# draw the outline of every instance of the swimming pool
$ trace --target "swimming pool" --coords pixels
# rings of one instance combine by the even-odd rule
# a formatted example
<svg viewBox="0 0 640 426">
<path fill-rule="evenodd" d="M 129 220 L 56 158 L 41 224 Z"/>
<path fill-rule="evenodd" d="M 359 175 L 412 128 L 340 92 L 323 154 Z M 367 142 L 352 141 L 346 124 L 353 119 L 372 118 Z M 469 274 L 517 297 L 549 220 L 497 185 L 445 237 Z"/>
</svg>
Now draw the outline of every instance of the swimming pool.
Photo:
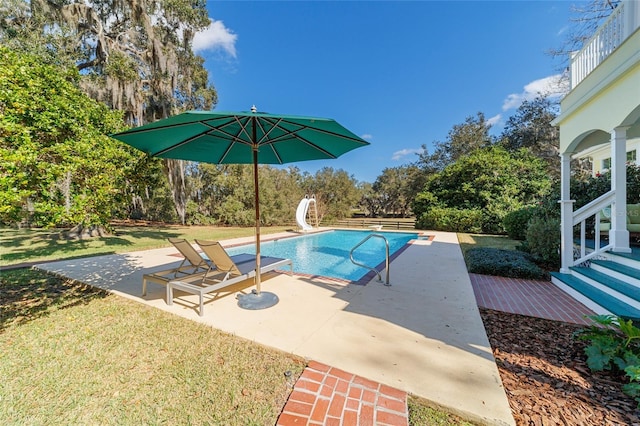
<svg viewBox="0 0 640 426">
<path fill-rule="evenodd" d="M 294 272 L 314 275 L 318 275 L 356 281 L 368 273 L 368 269 L 353 264 L 349 257 L 350 250 L 373 232 L 371 231 L 347 230 L 335 230 L 325 232 L 261 242 L 261 255 L 288 258 L 293 261 Z M 373 267 L 385 261 L 385 242 L 379 238 L 371 238 L 354 252 L 354 259 L 358 262 Z M 418 233 L 374 232 L 382 235 L 388 240 L 390 256 L 406 245 L 410 240 L 418 238 Z M 245 253 L 255 254 L 255 244 L 226 248 L 230 255 Z"/>
</svg>

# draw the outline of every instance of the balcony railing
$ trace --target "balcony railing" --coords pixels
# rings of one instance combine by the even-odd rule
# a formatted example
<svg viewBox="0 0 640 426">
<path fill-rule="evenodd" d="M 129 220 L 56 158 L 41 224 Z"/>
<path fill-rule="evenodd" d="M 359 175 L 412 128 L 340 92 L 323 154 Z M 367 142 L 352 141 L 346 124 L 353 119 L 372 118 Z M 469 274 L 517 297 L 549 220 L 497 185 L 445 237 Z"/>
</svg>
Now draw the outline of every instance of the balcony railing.
<svg viewBox="0 0 640 426">
<path fill-rule="evenodd" d="M 597 32 L 590 40 L 586 42 L 581 50 L 572 55 L 571 62 L 571 89 L 575 88 L 579 83 L 601 63 L 625 40 L 640 27 L 640 1 L 634 0 L 623 0 L 612 13 L 604 24 L 600 26 Z"/>
</svg>

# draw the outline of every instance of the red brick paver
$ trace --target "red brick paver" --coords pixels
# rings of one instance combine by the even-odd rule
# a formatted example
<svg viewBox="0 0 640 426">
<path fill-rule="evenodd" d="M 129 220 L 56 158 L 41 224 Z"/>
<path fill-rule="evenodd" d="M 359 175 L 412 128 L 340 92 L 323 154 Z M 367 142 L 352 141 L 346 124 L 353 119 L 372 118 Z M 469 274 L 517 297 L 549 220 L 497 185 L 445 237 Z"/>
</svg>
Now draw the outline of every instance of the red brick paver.
<svg viewBox="0 0 640 426">
<path fill-rule="evenodd" d="M 591 321 L 584 319 L 588 315 L 594 315 L 594 312 L 550 282 L 546 281 L 521 279 L 475 274 L 469 274 L 478 306 L 495 310 L 561 321 L 589 325 Z"/>
<path fill-rule="evenodd" d="M 407 393 L 311 360 L 296 384 L 277 422 L 277 426 L 307 425 L 312 426 L 404 426 L 408 424 Z M 582 324 L 591 324 L 584 317 L 595 313 L 548 281 L 529 280 L 474 274 L 469 275 L 478 306 L 490 309 L 560 321 Z"/>
<path fill-rule="evenodd" d="M 310 361 L 294 388 L 277 422 L 277 426 L 307 425 L 312 426 L 340 425 L 345 426 L 408 426 L 407 392 L 399 390 L 314 361 Z"/>
</svg>

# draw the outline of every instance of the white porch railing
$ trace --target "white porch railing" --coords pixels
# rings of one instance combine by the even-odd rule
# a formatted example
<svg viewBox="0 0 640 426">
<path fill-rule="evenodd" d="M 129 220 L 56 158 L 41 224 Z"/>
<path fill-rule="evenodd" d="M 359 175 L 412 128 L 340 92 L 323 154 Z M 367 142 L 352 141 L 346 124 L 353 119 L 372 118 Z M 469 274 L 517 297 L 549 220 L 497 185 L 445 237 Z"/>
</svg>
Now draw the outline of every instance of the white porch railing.
<svg viewBox="0 0 640 426">
<path fill-rule="evenodd" d="M 597 256 L 613 247 L 611 243 L 601 247 L 600 230 L 600 217 L 602 209 L 608 207 L 612 207 L 615 199 L 615 191 L 609 191 L 586 205 L 577 210 L 573 214 L 573 227 L 580 224 L 580 231 L 578 244 L 579 248 L 579 254 L 574 256 L 573 266 L 578 265 L 592 258 Z M 594 219 L 594 244 L 593 248 L 587 247 L 586 228 L 586 222 L 593 217 Z"/>
<path fill-rule="evenodd" d="M 625 40 L 640 27 L 640 1 L 636 0 L 623 0 L 614 10 L 603 25 L 600 26 L 598 30 L 591 39 L 584 44 L 582 49 L 572 55 L 570 68 L 571 72 L 571 89 L 575 88 L 579 83 L 601 63 Z"/>
</svg>

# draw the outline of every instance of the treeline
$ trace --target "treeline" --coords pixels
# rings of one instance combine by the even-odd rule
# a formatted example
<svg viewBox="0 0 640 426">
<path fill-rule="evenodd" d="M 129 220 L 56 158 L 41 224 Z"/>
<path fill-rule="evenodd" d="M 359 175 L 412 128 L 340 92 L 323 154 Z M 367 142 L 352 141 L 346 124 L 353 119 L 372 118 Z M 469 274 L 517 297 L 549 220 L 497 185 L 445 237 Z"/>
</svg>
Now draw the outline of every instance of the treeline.
<svg viewBox="0 0 640 426">
<path fill-rule="evenodd" d="M 102 0 L 69 4 L 34 0 L 12 0 L 0 9 L 0 221 L 4 225 L 24 224 L 41 227 L 70 227 L 76 225 L 107 225 L 111 220 L 131 218 L 190 224 L 250 225 L 253 220 L 253 183 L 250 166 L 233 165 L 220 166 L 150 158 L 107 136 L 128 127 L 154 121 L 190 109 L 214 109 L 218 95 L 210 83 L 203 59 L 192 52 L 193 34 L 210 24 L 205 2 L 181 0 L 155 2 L 153 10 L 143 10 L 135 0 L 125 0 L 116 4 Z M 386 168 L 374 183 L 360 182 L 343 170 L 325 168 L 312 175 L 293 167 L 283 169 L 260 165 L 261 210 L 264 224 L 288 224 L 293 220 L 298 201 L 306 194 L 316 195 L 319 216 L 324 223 L 344 218 L 356 210 L 367 216 L 416 216 L 419 227 L 504 233 L 503 218 L 511 211 L 541 202 L 558 176 L 558 130 L 550 124 L 557 107 L 541 93 L 537 99 L 524 102 L 498 137 L 490 134 L 491 127 L 481 112 L 452 127 L 445 141 L 435 141 L 432 153 L 425 148 L 411 164 Z"/>
<path fill-rule="evenodd" d="M 4 225 L 27 224 L 38 227 L 68 227 L 78 225 L 107 225 L 113 219 L 143 219 L 176 223 L 239 225 L 251 225 L 254 220 L 252 167 L 244 165 L 217 165 L 179 162 L 181 168 L 184 215 L 180 217 L 169 182 L 170 174 L 163 160 L 150 158 L 107 135 L 125 128 L 121 112 L 112 110 L 85 95 L 78 85 L 79 73 L 71 68 L 62 73 L 59 67 L 42 63 L 38 56 L 20 53 L 0 47 L 0 203 L 0 220 Z M 343 171 L 325 168 L 312 175 L 293 167 L 285 170 L 261 165 L 260 180 L 262 218 L 265 224 L 290 223 L 295 217 L 297 202 L 306 194 L 316 194 L 319 218 L 329 220 L 343 218 L 360 199 L 355 179 Z"/>
<path fill-rule="evenodd" d="M 245 165 L 217 165 L 182 162 L 172 163 L 180 168 L 183 217 L 179 214 L 169 181 L 171 174 L 165 161 L 150 158 L 107 135 L 125 128 L 121 112 L 112 110 L 85 95 L 78 86 L 79 74 L 75 69 L 66 69 L 64 73 L 56 66 L 42 63 L 38 56 L 16 52 L 4 47 L 0 47 L 0 192 L 0 221 L 6 225 L 26 224 L 38 227 L 68 227 L 78 225 L 107 225 L 113 219 L 142 219 L 176 223 L 238 225 L 251 225 L 254 220 L 254 207 L 252 167 Z M 316 195 L 319 218 L 326 221 L 344 218 L 360 202 L 360 193 L 356 180 L 345 171 L 326 167 L 313 174 L 303 173 L 297 168 L 280 169 L 268 166 L 259 166 L 262 220 L 266 225 L 292 223 L 298 201 L 307 194 Z"/>
<path fill-rule="evenodd" d="M 6 225 L 26 224 L 39 227 L 68 227 L 76 225 L 106 225 L 113 219 L 136 219 L 193 224 L 248 225 L 253 221 L 253 182 L 251 166 L 176 162 L 153 159 L 107 136 L 125 127 L 122 114 L 87 96 L 80 87 L 81 76 L 77 70 L 44 63 L 39 56 L 2 47 L 0 51 L 0 158 L 2 169 L 0 180 L 0 221 Z M 260 165 L 261 211 L 265 225 L 291 223 L 298 201 L 307 194 L 316 195 L 319 217 L 325 223 L 349 216 L 354 209 L 370 217 L 391 216 L 400 217 L 417 216 L 421 227 L 440 229 L 456 229 L 455 221 L 470 222 L 473 230 L 502 233 L 501 220 L 508 211 L 536 202 L 549 187 L 552 177 L 557 175 L 557 164 L 546 162 L 533 152 L 557 150 L 557 134 L 548 123 L 552 106 L 544 97 L 532 102 L 526 102 L 511 120 L 500 138 L 489 137 L 490 127 L 479 114 L 454 127 L 444 142 L 437 142 L 433 155 L 426 150 L 412 164 L 388 168 L 372 183 L 359 182 L 345 171 L 327 167 L 312 175 L 293 167 L 282 169 Z M 535 139 L 526 137 L 526 129 L 535 127 Z M 180 176 L 179 184 L 169 182 L 175 175 Z"/>
</svg>

